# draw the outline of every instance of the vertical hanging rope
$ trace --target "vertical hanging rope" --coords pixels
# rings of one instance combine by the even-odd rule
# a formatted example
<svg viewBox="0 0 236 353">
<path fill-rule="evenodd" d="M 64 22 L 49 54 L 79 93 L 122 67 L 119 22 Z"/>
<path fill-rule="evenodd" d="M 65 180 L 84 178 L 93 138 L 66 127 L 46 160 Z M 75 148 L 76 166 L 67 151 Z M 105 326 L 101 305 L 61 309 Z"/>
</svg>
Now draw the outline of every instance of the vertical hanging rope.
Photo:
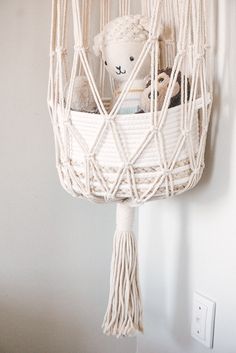
<svg viewBox="0 0 236 353">
<path fill-rule="evenodd" d="M 141 0 L 141 11 L 142 15 L 147 16 L 149 16 L 148 11 L 148 4 L 147 6 L 148 0 Z"/>
<path fill-rule="evenodd" d="M 67 28 L 68 10 L 68 0 L 64 0 L 62 4 L 62 49 L 62 64 L 64 75 L 64 85 L 67 81 L 68 83 L 69 76 L 68 72 L 68 68 L 67 55 L 68 55 L 67 50 L 67 42 L 66 44 L 67 38 Z"/>
<path fill-rule="evenodd" d="M 130 13 L 130 0 L 119 0 L 119 16 L 123 16 L 131 14 Z"/>
<path fill-rule="evenodd" d="M 67 119 L 69 115 L 71 103 L 73 87 L 79 58 L 81 60 L 85 74 L 87 77 L 90 87 L 91 91 L 93 95 L 98 108 L 99 112 L 105 116 L 107 115 L 107 113 L 96 85 L 95 80 L 91 71 L 87 58 L 85 49 L 83 43 L 83 38 L 81 20 L 81 15 L 79 3 L 79 0 L 72 0 L 73 10 L 73 18 L 74 40 L 74 58 L 72 67 L 71 76 L 68 92 L 68 96 L 67 100 L 66 109 Z"/>
<path fill-rule="evenodd" d="M 102 31 L 104 27 L 110 20 L 110 0 L 101 0 L 100 3 L 100 31 Z M 103 98 L 105 94 L 105 80 L 107 72 L 105 69 L 104 63 L 102 58 L 100 58 L 100 71 L 99 84 L 99 88 L 101 93 L 101 97 Z M 109 75 L 109 77 L 111 88 L 112 94 L 114 91 L 114 81 Z"/>
<path fill-rule="evenodd" d="M 132 336 L 138 331 L 143 332 L 142 315 L 142 308 L 138 275 L 138 261 L 136 241 L 132 230 L 134 218 L 134 209 L 124 204 L 119 203 L 117 206 L 116 229 L 113 245 L 113 250 L 111 270 L 109 301 L 103 324 L 104 333 L 108 335 L 113 335 L 118 337 L 123 336 Z"/>
<path fill-rule="evenodd" d="M 56 36 L 56 31 L 57 13 L 57 9 L 56 0 L 52 1 L 51 19 L 50 40 L 50 51 L 49 58 L 50 56 L 49 71 L 48 92 L 48 105 L 51 118 L 53 121 L 53 117 L 52 115 L 54 110 L 53 108 L 55 104 L 55 82 L 54 78 L 55 68 L 55 56 Z"/>
<path fill-rule="evenodd" d="M 81 9 L 81 20 L 82 34 L 83 46 L 85 49 L 86 54 L 88 61 L 89 59 L 88 55 L 89 43 L 90 23 L 91 19 L 91 0 L 82 0 Z M 80 60 L 79 67 L 79 75 L 85 74 L 84 73 L 83 66 L 81 61 Z"/>
<path fill-rule="evenodd" d="M 173 65 L 176 53 L 176 31 L 177 29 L 175 23 L 178 19 L 178 15 L 176 11 L 176 0 L 164 0 L 163 12 L 162 15 L 163 31 L 162 36 L 160 42 L 160 66 L 164 69 L 168 67 L 172 67 Z"/>
</svg>

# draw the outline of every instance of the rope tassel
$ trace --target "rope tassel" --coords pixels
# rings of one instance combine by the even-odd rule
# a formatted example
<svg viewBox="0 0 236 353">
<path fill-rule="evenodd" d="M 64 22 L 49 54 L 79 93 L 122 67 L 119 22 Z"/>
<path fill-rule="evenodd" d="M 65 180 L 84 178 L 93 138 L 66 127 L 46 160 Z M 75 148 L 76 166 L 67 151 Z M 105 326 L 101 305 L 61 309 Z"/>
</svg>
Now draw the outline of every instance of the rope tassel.
<svg viewBox="0 0 236 353">
<path fill-rule="evenodd" d="M 119 203 L 117 206 L 116 230 L 113 243 L 113 251 L 111 268 L 109 301 L 103 324 L 103 329 L 105 334 L 119 337 L 122 336 L 132 336 L 138 331 L 143 332 L 142 319 L 142 308 L 139 284 L 138 275 L 138 265 L 136 241 L 135 237 L 132 231 L 134 216 L 134 209 L 124 204 Z"/>
</svg>

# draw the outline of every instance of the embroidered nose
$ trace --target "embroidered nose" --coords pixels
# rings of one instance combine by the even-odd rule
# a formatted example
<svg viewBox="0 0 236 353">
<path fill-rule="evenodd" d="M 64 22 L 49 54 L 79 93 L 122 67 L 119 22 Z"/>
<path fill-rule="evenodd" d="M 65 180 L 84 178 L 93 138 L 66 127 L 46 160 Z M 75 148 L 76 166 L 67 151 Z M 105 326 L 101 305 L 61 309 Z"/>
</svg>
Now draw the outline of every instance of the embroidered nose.
<svg viewBox="0 0 236 353">
<path fill-rule="evenodd" d="M 125 74 L 126 72 L 126 70 L 122 71 L 121 66 L 115 66 L 115 68 L 119 71 L 115 73 L 118 75 Z"/>
<path fill-rule="evenodd" d="M 148 97 L 150 100 L 151 98 L 151 92 L 149 92 Z M 155 91 L 153 91 L 153 97 L 155 97 Z M 157 91 L 157 98 L 159 95 L 159 91 Z"/>
</svg>

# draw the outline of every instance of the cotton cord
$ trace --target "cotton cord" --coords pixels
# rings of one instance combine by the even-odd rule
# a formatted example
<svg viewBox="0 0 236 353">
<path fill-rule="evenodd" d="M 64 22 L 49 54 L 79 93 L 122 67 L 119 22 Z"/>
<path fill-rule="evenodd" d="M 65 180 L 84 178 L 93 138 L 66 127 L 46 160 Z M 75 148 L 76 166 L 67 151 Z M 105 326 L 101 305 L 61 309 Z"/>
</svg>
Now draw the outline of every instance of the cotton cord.
<svg viewBox="0 0 236 353">
<path fill-rule="evenodd" d="M 128 204 L 137 206 L 153 198 L 165 198 L 179 194 L 195 186 L 200 179 L 204 166 L 204 154 L 210 117 L 212 100 L 212 53 L 207 38 L 207 29 L 208 15 L 204 0 L 140 0 L 142 13 L 151 17 L 149 36 L 123 89 L 111 110 L 106 109 L 109 102 L 103 99 L 108 75 L 101 59 L 97 85 L 96 78 L 93 74 L 89 53 L 91 24 L 94 19 L 90 16 L 92 12 L 100 12 L 99 30 L 113 17 L 112 0 L 100 0 L 100 11 L 96 11 L 91 0 L 71 0 L 72 8 L 72 21 L 69 17 L 70 0 L 52 0 L 52 19 L 50 49 L 50 65 L 48 91 L 48 104 L 55 140 L 56 163 L 61 184 L 70 195 L 98 202 L 117 201 L 117 219 L 112 258 L 109 302 L 103 324 L 103 330 L 107 335 L 124 336 L 131 336 L 138 331 L 143 331 L 141 299 L 138 278 L 138 266 L 136 240 L 132 230 L 134 211 Z M 151 113 L 122 116 L 117 115 L 145 60 L 151 54 Z M 85 75 L 88 80 L 99 114 L 89 114 L 71 111 L 72 96 L 77 73 Z M 158 101 L 157 86 L 158 70 L 168 66 L 172 68 L 169 84 L 161 111 L 157 111 Z M 180 72 L 181 74 L 181 105 L 169 110 L 170 101 Z M 131 0 L 118 0 L 117 15 L 128 15 L 132 8 Z M 69 25 L 73 21 L 74 48 L 71 68 L 67 59 L 67 50 L 71 42 Z M 115 88 L 114 80 L 110 78 L 112 93 Z M 66 83 L 68 87 L 68 95 L 64 97 Z M 188 100 L 188 79 L 190 83 L 190 91 Z M 119 159 L 119 164 L 115 164 L 115 159 Z"/>
<path fill-rule="evenodd" d="M 111 269 L 109 301 L 103 324 L 104 333 L 108 335 L 113 335 L 118 337 L 123 336 L 134 336 L 137 331 L 143 332 L 142 315 L 142 308 L 138 274 L 138 260 L 136 240 L 132 230 L 135 209 L 122 203 L 117 203 L 116 224 L 116 230 L 113 243 L 113 249 Z"/>
</svg>

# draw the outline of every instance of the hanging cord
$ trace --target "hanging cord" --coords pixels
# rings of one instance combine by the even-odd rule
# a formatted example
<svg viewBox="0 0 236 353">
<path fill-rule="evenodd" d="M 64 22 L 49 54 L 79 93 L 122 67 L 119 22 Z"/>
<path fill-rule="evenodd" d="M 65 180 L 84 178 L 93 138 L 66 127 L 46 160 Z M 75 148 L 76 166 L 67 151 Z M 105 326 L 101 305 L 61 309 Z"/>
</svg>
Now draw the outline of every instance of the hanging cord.
<svg viewBox="0 0 236 353">
<path fill-rule="evenodd" d="M 82 38 L 83 46 L 85 50 L 85 54 L 89 62 L 89 39 L 91 15 L 91 0 L 82 0 L 81 9 L 81 20 Z M 79 65 L 79 69 L 78 71 L 80 76 L 83 75 L 84 75 L 83 65 L 81 60 L 80 59 Z"/>
<path fill-rule="evenodd" d="M 130 15 L 130 0 L 119 0 L 119 16 L 123 16 Z"/>
<path fill-rule="evenodd" d="M 110 0 L 101 0 L 100 3 L 100 32 L 102 31 L 104 27 L 110 20 Z M 105 68 L 104 62 L 101 56 L 100 61 L 100 71 L 99 84 L 99 88 L 101 95 L 102 98 L 104 98 L 105 92 L 105 83 L 106 75 L 108 74 L 106 69 Z M 114 79 L 113 79 L 110 74 L 109 77 L 112 93 L 114 93 Z"/>
<path fill-rule="evenodd" d="M 133 336 L 138 331 L 143 332 L 142 315 L 142 307 L 138 275 L 138 259 L 136 241 L 134 234 L 132 230 L 134 218 L 134 208 L 122 203 L 117 203 L 116 224 L 116 230 L 113 243 L 113 251 L 111 268 L 109 301 L 103 324 L 104 333 L 108 335 L 113 335 L 118 337 L 123 336 Z"/>
</svg>

